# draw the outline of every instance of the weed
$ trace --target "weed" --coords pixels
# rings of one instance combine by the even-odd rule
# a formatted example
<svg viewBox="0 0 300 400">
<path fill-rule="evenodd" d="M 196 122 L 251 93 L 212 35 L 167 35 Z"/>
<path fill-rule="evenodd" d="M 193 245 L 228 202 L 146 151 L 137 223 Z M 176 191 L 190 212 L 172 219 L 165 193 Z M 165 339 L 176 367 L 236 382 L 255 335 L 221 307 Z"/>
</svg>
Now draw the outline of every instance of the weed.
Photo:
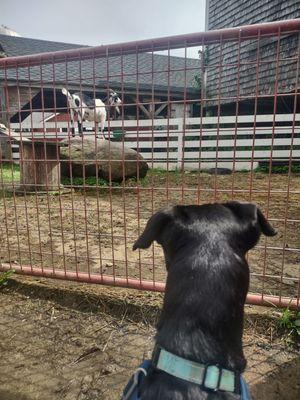
<svg viewBox="0 0 300 400">
<path fill-rule="evenodd" d="M 15 272 L 15 270 L 11 269 L 12 270 L 5 271 L 1 273 L 0 274 L 0 288 L 6 285 L 7 285 L 9 279 Z"/>
<path fill-rule="evenodd" d="M 286 332 L 285 342 L 289 343 L 293 343 L 297 340 L 299 340 L 300 332 L 300 311 L 291 311 L 289 307 L 287 307 L 283 312 L 279 320 L 279 327 Z"/>
<path fill-rule="evenodd" d="M 59 196 L 60 195 L 60 191 L 50 191 L 49 194 L 49 196 Z"/>
</svg>

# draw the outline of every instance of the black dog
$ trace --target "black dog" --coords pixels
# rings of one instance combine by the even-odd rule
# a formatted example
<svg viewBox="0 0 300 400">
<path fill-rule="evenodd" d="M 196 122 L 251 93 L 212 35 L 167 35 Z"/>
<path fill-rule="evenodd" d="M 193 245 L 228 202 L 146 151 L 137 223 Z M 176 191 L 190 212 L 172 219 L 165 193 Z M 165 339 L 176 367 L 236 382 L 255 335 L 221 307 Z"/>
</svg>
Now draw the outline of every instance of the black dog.
<svg viewBox="0 0 300 400">
<path fill-rule="evenodd" d="M 249 267 L 245 258 L 246 252 L 254 247 L 262 233 L 268 236 L 274 236 L 276 232 L 255 205 L 248 203 L 232 202 L 220 204 L 208 204 L 200 206 L 176 206 L 163 209 L 150 218 L 143 233 L 134 244 L 133 249 L 146 249 L 155 240 L 163 247 L 168 274 L 162 313 L 157 326 L 156 343 L 151 367 L 140 389 L 140 400 L 172 400 L 241 399 L 240 374 L 245 370 L 246 362 L 242 347 L 244 305 L 249 285 Z M 234 391 L 220 390 L 221 373 L 218 376 L 218 387 L 212 390 L 205 385 L 205 374 L 201 384 L 172 375 L 157 367 L 158 359 L 161 349 L 181 358 L 204 366 L 204 374 L 208 373 L 206 367 L 212 365 L 217 370 L 230 370 L 234 380 Z"/>
</svg>

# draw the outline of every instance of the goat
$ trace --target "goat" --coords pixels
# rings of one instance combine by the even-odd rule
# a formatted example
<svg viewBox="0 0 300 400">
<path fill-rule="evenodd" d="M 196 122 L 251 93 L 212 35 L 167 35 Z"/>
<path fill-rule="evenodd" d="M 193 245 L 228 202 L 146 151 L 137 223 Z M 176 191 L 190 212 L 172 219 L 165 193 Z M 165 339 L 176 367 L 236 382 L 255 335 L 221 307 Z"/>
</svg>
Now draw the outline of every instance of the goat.
<svg viewBox="0 0 300 400">
<path fill-rule="evenodd" d="M 78 127 L 79 135 L 81 136 L 83 132 L 83 128 L 82 124 L 86 119 L 86 121 L 95 122 L 96 133 L 96 137 L 98 137 L 98 126 L 99 122 L 101 131 L 100 138 L 104 140 L 103 130 L 104 132 L 104 125 L 107 118 L 107 113 L 106 106 L 102 100 L 97 98 L 93 99 L 83 93 L 77 93 L 71 94 L 66 88 L 62 88 L 62 92 L 67 98 L 68 105 L 70 113 L 72 130 L 72 136 L 75 136 L 74 119 L 75 115 L 77 115 L 78 121 Z M 120 114 L 119 106 L 123 103 L 116 92 L 110 89 L 108 100 L 109 112 L 111 107 L 116 106 L 116 111 Z"/>
</svg>

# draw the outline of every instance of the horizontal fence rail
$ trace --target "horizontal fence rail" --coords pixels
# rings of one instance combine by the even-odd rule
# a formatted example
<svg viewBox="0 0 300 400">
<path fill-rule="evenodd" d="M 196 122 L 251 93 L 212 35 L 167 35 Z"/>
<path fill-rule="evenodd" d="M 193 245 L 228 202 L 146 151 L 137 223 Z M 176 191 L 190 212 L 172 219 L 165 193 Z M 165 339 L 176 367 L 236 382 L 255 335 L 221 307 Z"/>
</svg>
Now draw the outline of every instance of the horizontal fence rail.
<svg viewBox="0 0 300 400">
<path fill-rule="evenodd" d="M 300 24 L 299 19 L 291 19 L 289 20 L 244 26 L 205 32 L 196 33 L 160 38 L 103 46 L 98 46 L 91 48 L 86 48 L 45 53 L 36 54 L 31 56 L 11 57 L 0 61 L 0 68 L 20 67 L 25 66 L 26 68 L 30 62 L 30 66 L 56 63 L 82 59 L 87 59 L 111 56 L 122 54 L 135 54 L 139 52 L 161 51 L 170 49 L 174 49 L 197 46 L 204 44 L 210 44 L 231 41 L 244 40 L 253 38 L 275 36 L 279 32 L 282 34 L 298 33 Z"/>
<path fill-rule="evenodd" d="M 212 168 L 217 157 L 220 161 L 218 165 L 231 168 L 234 158 L 236 163 L 236 170 L 250 169 L 252 161 L 269 161 L 271 152 L 273 161 L 283 161 L 289 160 L 292 140 L 293 140 L 293 152 L 291 156 L 293 161 L 300 161 L 300 114 L 276 115 L 274 127 L 266 125 L 273 122 L 273 115 L 261 115 L 256 117 L 256 122 L 259 126 L 253 127 L 254 116 L 224 117 L 203 117 L 200 123 L 198 118 L 183 118 L 131 121 L 110 121 L 110 131 L 105 134 L 106 139 L 114 138 L 114 130 L 122 129 L 124 145 L 135 150 L 138 148 L 144 159 L 152 161 L 154 167 L 166 169 L 168 159 L 170 169 L 178 169 L 183 165 L 185 169 L 199 169 L 199 156 L 201 152 L 201 169 Z M 46 122 L 42 125 L 34 124 L 34 138 L 68 138 L 65 122 Z M 31 138 L 32 134 L 30 121 L 21 123 L 22 138 Z M 93 124 L 88 122 L 84 125 L 88 130 L 84 132 L 84 137 L 94 137 Z M 18 145 L 14 144 L 16 150 L 12 155 L 17 162 L 20 155 L 17 151 Z M 20 124 L 11 124 L 11 128 L 18 132 Z M 249 126 L 235 128 L 235 124 Z M 285 126 L 280 126 L 283 122 Z"/>
<path fill-rule="evenodd" d="M 156 210 L 169 204 L 199 204 L 236 200 L 256 203 L 278 232 L 273 239 L 263 237 L 258 244 L 248 255 L 251 274 L 250 291 L 246 301 L 253 304 L 298 307 L 300 300 L 300 216 L 299 212 L 300 180 L 300 101 L 299 82 L 300 60 L 300 20 L 289 20 L 158 39 L 4 58 L 0 60 L 0 128 L 0 271 L 14 269 L 17 273 L 164 292 L 166 275 L 162 250 L 157 244 L 142 252 L 132 252 L 132 245 L 142 231 L 147 221 Z M 111 89 L 119 99 L 118 108 L 111 101 Z M 72 102 L 65 95 L 66 91 L 78 98 Z M 106 122 L 102 133 L 100 113 Z M 82 136 L 78 122 L 82 122 Z"/>
</svg>

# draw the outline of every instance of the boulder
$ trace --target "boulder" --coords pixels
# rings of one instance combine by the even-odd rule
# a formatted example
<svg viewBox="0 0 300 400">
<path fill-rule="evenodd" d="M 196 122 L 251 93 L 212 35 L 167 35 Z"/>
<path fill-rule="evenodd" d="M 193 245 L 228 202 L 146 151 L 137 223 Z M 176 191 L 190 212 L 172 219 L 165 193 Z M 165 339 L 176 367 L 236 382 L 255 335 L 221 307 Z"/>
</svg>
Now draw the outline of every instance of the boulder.
<svg viewBox="0 0 300 400">
<path fill-rule="evenodd" d="M 83 167 L 85 170 L 85 177 L 96 176 L 96 169 L 98 169 L 98 177 L 107 180 L 111 179 L 112 181 L 119 182 L 123 181 L 123 175 L 125 175 L 125 179 L 136 177 L 142 178 L 146 176 L 148 169 L 148 165 L 140 155 L 136 151 L 125 146 L 121 143 L 98 139 L 97 140 L 88 138 L 74 137 L 76 138 L 65 139 L 60 143 L 68 145 L 60 148 L 61 170 L 62 176 L 70 176 L 70 164 L 72 171 L 72 177 L 83 177 Z M 125 170 L 123 172 L 123 163 Z"/>
</svg>

